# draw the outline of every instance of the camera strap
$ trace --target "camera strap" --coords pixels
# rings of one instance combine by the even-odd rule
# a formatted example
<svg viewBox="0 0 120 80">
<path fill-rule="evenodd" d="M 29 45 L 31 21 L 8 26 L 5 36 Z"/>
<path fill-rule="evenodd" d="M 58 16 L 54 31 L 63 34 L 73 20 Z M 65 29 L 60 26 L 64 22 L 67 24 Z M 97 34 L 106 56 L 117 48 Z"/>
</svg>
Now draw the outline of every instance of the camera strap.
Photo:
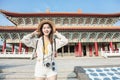
<svg viewBox="0 0 120 80">
<path fill-rule="evenodd" d="M 56 43 L 55 39 L 52 40 L 55 42 L 52 44 L 51 45 L 52 49 L 51 47 L 52 53 L 50 56 L 52 57 L 50 57 L 52 62 L 54 55 L 53 54 L 55 50 L 56 53 Z M 45 57 L 44 59 L 45 53 L 45 45 L 44 36 L 42 36 L 43 46 L 43 64 L 45 59 Z M 54 43 L 54 51 L 53 49 L 53 45 Z"/>
</svg>

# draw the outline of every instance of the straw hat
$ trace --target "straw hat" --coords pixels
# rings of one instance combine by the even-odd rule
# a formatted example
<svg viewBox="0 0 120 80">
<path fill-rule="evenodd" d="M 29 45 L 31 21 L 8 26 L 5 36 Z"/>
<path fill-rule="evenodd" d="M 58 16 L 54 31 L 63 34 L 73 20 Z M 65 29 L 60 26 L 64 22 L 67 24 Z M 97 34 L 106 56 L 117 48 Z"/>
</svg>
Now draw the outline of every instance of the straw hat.
<svg viewBox="0 0 120 80">
<path fill-rule="evenodd" d="M 56 29 L 55 26 L 53 22 L 49 20 L 44 20 L 40 22 L 38 26 L 37 31 L 41 37 L 42 33 L 41 35 L 42 32 L 40 30 L 43 24 L 47 23 L 51 25 L 54 33 L 55 31 L 56 33 Z"/>
</svg>

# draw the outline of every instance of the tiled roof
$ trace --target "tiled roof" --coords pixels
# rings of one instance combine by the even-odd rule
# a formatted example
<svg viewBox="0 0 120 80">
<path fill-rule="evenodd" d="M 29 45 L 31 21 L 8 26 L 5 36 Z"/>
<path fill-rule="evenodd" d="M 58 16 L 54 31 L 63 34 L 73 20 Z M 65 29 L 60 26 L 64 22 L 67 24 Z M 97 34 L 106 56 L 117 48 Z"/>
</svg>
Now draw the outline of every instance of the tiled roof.
<svg viewBox="0 0 120 80">
<path fill-rule="evenodd" d="M 76 17 L 74 16 L 79 17 L 90 17 L 88 16 L 97 17 L 120 17 L 120 13 L 104 14 L 102 14 L 98 13 L 100 14 L 96 13 L 86 13 L 72 12 L 46 12 L 42 13 L 44 12 L 34 13 L 25 13 L 11 12 L 3 10 L 0 10 L 0 12 L 8 16 L 15 17 L 22 17 L 20 16 L 25 17 L 29 17 L 42 16 L 49 17 L 47 16 L 54 17 L 60 17 L 58 16 L 65 17 L 70 17 L 68 16 L 72 17 Z"/>
</svg>

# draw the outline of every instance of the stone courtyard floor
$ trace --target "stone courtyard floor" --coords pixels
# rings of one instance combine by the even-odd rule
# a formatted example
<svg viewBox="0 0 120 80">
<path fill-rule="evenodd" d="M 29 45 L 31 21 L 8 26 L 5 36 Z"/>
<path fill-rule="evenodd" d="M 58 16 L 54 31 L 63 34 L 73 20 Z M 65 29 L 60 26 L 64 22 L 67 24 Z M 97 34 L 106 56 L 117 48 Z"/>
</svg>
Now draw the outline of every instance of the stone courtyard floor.
<svg viewBox="0 0 120 80">
<path fill-rule="evenodd" d="M 59 72 L 59 68 L 61 70 L 67 71 L 68 70 L 74 71 L 74 68 L 77 66 L 82 67 L 85 72 L 86 76 L 87 74 L 90 80 L 120 80 L 120 57 L 108 58 L 106 59 L 102 57 L 76 57 L 71 56 L 67 57 L 57 57 L 56 59 L 58 70 Z M 33 71 L 34 65 L 36 61 L 37 60 L 23 59 L 0 59 L 0 71 L 4 71 L 8 69 L 13 70 L 17 69 L 21 69 L 21 72 L 23 67 L 23 69 L 26 68 L 28 69 L 31 70 L 32 73 Z M 82 78 L 78 80 L 83 80 Z"/>
</svg>

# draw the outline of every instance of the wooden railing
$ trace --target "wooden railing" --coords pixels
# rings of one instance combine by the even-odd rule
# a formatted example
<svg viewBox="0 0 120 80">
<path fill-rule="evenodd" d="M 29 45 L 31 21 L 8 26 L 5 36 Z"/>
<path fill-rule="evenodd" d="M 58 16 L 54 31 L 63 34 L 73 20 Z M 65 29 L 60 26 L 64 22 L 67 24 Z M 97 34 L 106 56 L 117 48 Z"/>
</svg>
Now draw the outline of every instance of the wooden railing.
<svg viewBox="0 0 120 80">
<path fill-rule="evenodd" d="M 110 55 L 110 57 L 115 56 L 120 56 L 120 48 L 116 51 L 112 51 L 110 48 L 110 51 L 103 51 L 101 48 L 101 54 L 103 57 L 108 58 Z"/>
</svg>

